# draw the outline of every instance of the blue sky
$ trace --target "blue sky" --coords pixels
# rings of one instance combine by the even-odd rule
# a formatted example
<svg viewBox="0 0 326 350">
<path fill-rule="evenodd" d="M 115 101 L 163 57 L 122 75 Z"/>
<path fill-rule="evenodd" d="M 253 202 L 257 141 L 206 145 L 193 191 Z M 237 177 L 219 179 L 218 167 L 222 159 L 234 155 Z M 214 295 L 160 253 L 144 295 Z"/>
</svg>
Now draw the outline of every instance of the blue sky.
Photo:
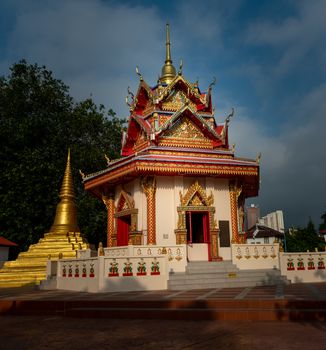
<svg viewBox="0 0 326 350">
<path fill-rule="evenodd" d="M 72 95 L 78 100 L 92 95 L 95 101 L 115 110 L 119 116 L 126 117 L 129 113 L 124 101 L 128 85 L 135 91 L 139 82 L 134 70 L 137 65 L 149 85 L 155 84 L 164 60 L 165 22 L 171 23 L 172 57 L 177 68 L 182 57 L 184 64 L 183 75 L 192 82 L 199 78 L 200 89 L 205 90 L 215 75 L 218 81 L 214 89 L 217 122 L 222 122 L 233 106 L 237 113 L 230 126 L 231 143 L 236 142 L 237 155 L 254 158 L 261 151 L 261 189 L 259 198 L 249 199 L 247 203 L 259 203 L 262 215 L 277 209 L 284 209 L 285 225 L 305 225 L 310 215 L 317 225 L 320 221 L 320 216 L 326 209 L 325 175 L 326 171 L 325 141 L 326 121 L 326 47 L 325 43 L 326 23 L 326 1 L 320 0 L 305 1 L 293 0 L 256 1 L 252 0 L 214 1 L 155 1 L 45 0 L 5 0 L 0 3 L 0 75 L 8 75 L 9 66 L 23 58 L 30 62 L 45 65 L 69 86 Z"/>
</svg>

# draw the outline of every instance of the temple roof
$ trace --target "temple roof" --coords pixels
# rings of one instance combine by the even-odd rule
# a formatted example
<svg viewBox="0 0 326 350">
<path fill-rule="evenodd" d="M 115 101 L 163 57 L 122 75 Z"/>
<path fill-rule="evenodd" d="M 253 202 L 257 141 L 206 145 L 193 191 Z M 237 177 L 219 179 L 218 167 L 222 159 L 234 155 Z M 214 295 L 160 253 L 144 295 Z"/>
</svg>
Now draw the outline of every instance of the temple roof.
<svg viewBox="0 0 326 350">
<path fill-rule="evenodd" d="M 132 93 L 129 88 L 126 101 L 130 109 L 127 131 L 123 133 L 121 154 L 122 158 L 108 163 L 108 168 L 89 175 L 83 178 L 86 189 L 99 196 L 106 186 L 129 181 L 134 178 L 148 174 L 167 175 L 230 177 L 241 177 L 244 188 L 245 196 L 257 196 L 259 186 L 259 165 L 257 160 L 237 158 L 234 154 L 234 147 L 229 148 L 228 128 L 233 112 L 225 118 L 224 122 L 218 124 L 215 119 L 212 104 L 212 88 L 215 83 L 215 79 L 208 87 L 206 92 L 201 91 L 198 81 L 191 83 L 182 75 L 182 64 L 177 73 L 172 62 L 169 24 L 166 28 L 166 47 L 165 62 L 162 69 L 162 73 L 156 85 L 152 87 L 147 84 L 137 68 L 136 70 L 140 80 L 136 94 Z"/>
<path fill-rule="evenodd" d="M 282 237 L 285 235 L 284 234 L 278 231 L 263 225 L 255 224 L 257 225 L 252 226 L 250 229 L 245 232 L 247 238 L 254 238 L 273 237 Z"/>
<path fill-rule="evenodd" d="M 0 236 L 0 246 L 6 247 L 9 246 L 7 247 L 12 246 L 19 246 L 16 243 L 12 242 L 11 241 L 7 239 L 2 236 Z"/>
</svg>

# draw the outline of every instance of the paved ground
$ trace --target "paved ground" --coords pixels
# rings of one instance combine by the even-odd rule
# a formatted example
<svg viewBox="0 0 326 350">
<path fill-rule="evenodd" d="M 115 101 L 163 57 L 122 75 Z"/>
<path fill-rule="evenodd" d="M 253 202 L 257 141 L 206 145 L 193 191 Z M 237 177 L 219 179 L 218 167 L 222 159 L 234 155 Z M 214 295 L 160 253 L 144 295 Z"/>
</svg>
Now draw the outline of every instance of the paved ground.
<svg viewBox="0 0 326 350">
<path fill-rule="evenodd" d="M 153 349 L 190 349 L 265 350 L 305 349 L 310 350 L 325 349 L 326 339 L 326 325 L 322 323 L 266 322 L 260 322 L 192 321 L 154 320 L 126 320 L 62 318 L 58 317 L 9 316 L 0 318 L 0 349 L 11 350 L 40 349 L 55 350 L 69 349 L 73 350 L 118 349 L 137 349 L 142 350 Z"/>
<path fill-rule="evenodd" d="M 297 284 L 270 286 L 244 287 L 234 288 L 209 289 L 174 291 L 169 290 L 155 291 L 123 292 L 101 293 L 92 293 L 65 291 L 57 290 L 43 291 L 32 287 L 5 289 L 0 289 L 0 300 L 95 300 L 258 300 L 326 300 L 326 283 L 307 283 L 303 284 Z"/>
<path fill-rule="evenodd" d="M 309 350 L 326 349 L 326 322 L 309 322 L 304 319 L 300 322 L 236 321 L 217 321 L 195 320 L 190 315 L 188 320 L 164 320 L 160 319 L 146 320 L 142 319 L 76 318 L 57 316 L 0 316 L 0 349 L 8 350 L 43 349 L 52 350 L 61 349 L 81 350 L 106 349 L 188 349 L 269 350 L 304 349 Z M 24 301 L 28 300 L 41 301 L 61 300 L 86 301 L 156 301 L 169 300 L 177 302 L 182 301 L 219 301 L 260 300 L 269 302 L 273 300 L 326 301 L 326 283 L 316 283 L 285 286 L 202 290 L 142 292 L 116 293 L 101 293 L 95 294 L 61 291 L 40 291 L 29 288 L 0 290 L 0 301 L 11 300 Z"/>
</svg>

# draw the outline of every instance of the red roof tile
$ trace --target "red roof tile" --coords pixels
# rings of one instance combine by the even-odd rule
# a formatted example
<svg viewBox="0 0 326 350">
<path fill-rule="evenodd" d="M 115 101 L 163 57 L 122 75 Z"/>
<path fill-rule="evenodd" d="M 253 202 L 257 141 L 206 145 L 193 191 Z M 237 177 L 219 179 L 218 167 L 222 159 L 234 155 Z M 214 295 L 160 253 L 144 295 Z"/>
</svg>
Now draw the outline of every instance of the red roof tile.
<svg viewBox="0 0 326 350">
<path fill-rule="evenodd" d="M 0 246 L 19 246 L 16 243 L 12 242 L 5 238 L 1 236 L 0 237 Z"/>
</svg>

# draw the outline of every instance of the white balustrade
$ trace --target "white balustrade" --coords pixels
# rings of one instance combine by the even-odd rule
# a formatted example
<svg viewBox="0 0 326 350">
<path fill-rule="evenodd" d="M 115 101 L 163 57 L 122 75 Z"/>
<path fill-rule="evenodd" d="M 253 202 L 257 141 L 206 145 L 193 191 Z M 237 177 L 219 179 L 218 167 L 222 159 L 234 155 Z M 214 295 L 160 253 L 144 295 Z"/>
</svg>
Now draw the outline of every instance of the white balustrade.
<svg viewBox="0 0 326 350">
<path fill-rule="evenodd" d="M 294 283 L 305 282 L 320 282 L 326 280 L 326 272 L 325 268 L 326 264 L 326 252 L 304 252 L 300 253 L 280 253 L 280 261 L 281 273 Z"/>
<path fill-rule="evenodd" d="M 240 269 L 279 269 L 279 260 L 278 256 L 279 250 L 279 243 L 274 244 L 260 244 L 262 245 L 254 244 L 232 244 L 232 262 Z"/>
</svg>

